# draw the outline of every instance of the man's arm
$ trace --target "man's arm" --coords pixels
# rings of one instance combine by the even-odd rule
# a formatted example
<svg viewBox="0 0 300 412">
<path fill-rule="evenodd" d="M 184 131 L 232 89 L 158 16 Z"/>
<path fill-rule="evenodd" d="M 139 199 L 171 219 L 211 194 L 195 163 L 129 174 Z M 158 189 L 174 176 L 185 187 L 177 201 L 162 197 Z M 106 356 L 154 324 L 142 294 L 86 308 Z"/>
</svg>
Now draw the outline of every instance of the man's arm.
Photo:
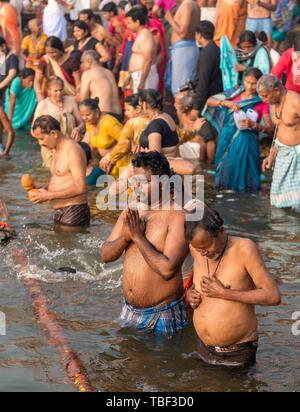
<svg viewBox="0 0 300 412">
<path fill-rule="evenodd" d="M 198 76 L 198 80 L 197 85 L 195 91 L 195 95 L 193 103 L 193 109 L 198 111 L 200 115 L 204 107 L 209 96 L 210 77 L 213 69 L 213 60 L 209 54 L 203 49 L 199 58 L 198 70 L 199 68 Z"/>
<path fill-rule="evenodd" d="M 0 84 L 0 89 L 4 89 L 5 87 L 9 85 L 16 75 L 17 74 L 17 70 L 15 69 L 10 69 L 7 76 L 5 78 Z"/>
<path fill-rule="evenodd" d="M 277 7 L 277 1 L 272 0 L 271 3 L 266 3 L 262 1 L 258 0 L 257 5 L 269 11 L 275 11 Z"/>
<path fill-rule="evenodd" d="M 268 306 L 279 305 L 281 301 L 281 296 L 278 288 L 275 282 L 272 278 L 264 263 L 258 248 L 253 241 L 245 241 L 240 252 L 243 257 L 245 268 L 249 275 L 252 279 L 256 289 L 250 290 L 238 290 L 225 288 L 216 277 L 211 280 L 206 277 L 203 278 L 201 285 L 202 291 L 206 296 L 239 302 L 247 304 Z"/>
<path fill-rule="evenodd" d="M 90 97 L 90 80 L 89 82 L 86 78 L 86 74 L 84 72 L 81 79 L 80 90 L 80 101 L 82 101 Z"/>
<path fill-rule="evenodd" d="M 102 246 L 100 250 L 100 254 L 101 258 L 105 263 L 117 260 L 123 253 L 130 243 L 130 239 L 126 235 L 126 231 L 124 231 L 124 225 L 126 214 L 124 210 L 119 217 L 117 222 L 114 227 L 112 232 L 106 241 Z"/>
<path fill-rule="evenodd" d="M 169 23 L 172 28 L 177 35 L 183 39 L 185 38 L 189 31 L 189 27 L 191 23 L 193 8 L 190 4 L 181 5 L 182 9 L 180 25 L 179 23 L 175 21 L 174 17 L 170 11 L 169 11 L 165 14 L 165 18 Z"/>
<path fill-rule="evenodd" d="M 137 212 L 130 212 L 132 213 L 127 215 L 129 220 L 129 225 L 132 240 L 138 248 L 148 265 L 165 280 L 169 280 L 174 277 L 188 252 L 188 244 L 184 237 L 184 215 L 179 215 L 179 213 L 172 213 L 172 217 L 169 217 L 168 231 L 163 250 L 162 252 L 158 251 L 149 241 L 141 231 L 137 227 L 139 224 L 137 220 Z"/>
<path fill-rule="evenodd" d="M 150 32 L 149 33 L 146 40 L 142 42 L 141 47 L 141 53 L 143 58 L 143 62 L 141 72 L 141 78 L 139 86 L 139 90 L 143 90 L 144 88 L 145 82 L 149 74 L 152 62 L 153 55 L 154 41 Z"/>
<path fill-rule="evenodd" d="M 86 161 L 85 156 L 81 148 L 77 144 L 68 151 L 68 165 L 73 179 L 73 183 L 68 187 L 64 189 L 55 191 L 48 191 L 40 188 L 37 192 L 30 193 L 30 200 L 34 203 L 39 203 L 51 200 L 60 199 L 68 199 L 77 196 L 85 194 L 87 192 L 86 177 Z"/>
</svg>

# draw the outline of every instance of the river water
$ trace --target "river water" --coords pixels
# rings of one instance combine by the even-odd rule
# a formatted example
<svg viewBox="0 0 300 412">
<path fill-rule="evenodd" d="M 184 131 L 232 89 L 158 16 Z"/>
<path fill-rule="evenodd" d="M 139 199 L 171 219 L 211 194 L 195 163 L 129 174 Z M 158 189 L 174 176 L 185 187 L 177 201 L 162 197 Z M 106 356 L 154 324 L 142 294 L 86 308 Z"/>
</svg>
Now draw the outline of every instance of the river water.
<svg viewBox="0 0 300 412">
<path fill-rule="evenodd" d="M 263 191 L 259 194 L 214 193 L 211 188 L 212 174 L 206 174 L 206 197 L 222 215 L 231 234 L 250 237 L 259 243 L 267 265 L 282 291 L 282 304 L 278 307 L 257 307 L 257 314 L 259 322 L 260 340 L 256 365 L 246 370 L 224 370 L 202 365 L 196 358 L 197 341 L 192 325 L 171 339 L 156 338 L 152 335 L 141 335 L 130 330 L 120 328 L 117 321 L 122 301 L 121 277 L 122 261 L 106 265 L 100 262 L 99 247 L 109 233 L 116 218 L 115 213 L 99 212 L 95 206 L 96 189 L 90 193 L 90 201 L 93 211 L 92 226 L 81 234 L 57 233 L 52 230 L 52 210 L 46 205 L 32 205 L 19 182 L 23 173 L 30 173 L 42 180 L 47 180 L 47 173 L 40 168 L 39 148 L 34 140 L 25 135 L 19 135 L 13 150 L 13 158 L 9 161 L 0 160 L 0 196 L 8 206 L 12 222 L 18 233 L 18 238 L 0 250 L 0 310 L 6 315 L 6 336 L 0 335 L 0 391 L 75 391 L 60 362 L 57 347 L 52 344 L 44 330 L 37 320 L 23 282 L 24 272 L 13 262 L 12 249 L 20 248 L 29 258 L 31 266 L 25 275 L 39 280 L 50 310 L 56 313 L 65 335 L 85 366 L 92 384 L 100 391 L 300 391 L 300 335 L 292 334 L 292 314 L 300 309 L 300 261 L 299 257 L 300 217 L 291 212 L 271 209 L 269 205 L 268 181 L 264 185 Z M 63 274 L 56 271 L 60 266 L 70 266 L 76 268 L 77 274 Z"/>
</svg>

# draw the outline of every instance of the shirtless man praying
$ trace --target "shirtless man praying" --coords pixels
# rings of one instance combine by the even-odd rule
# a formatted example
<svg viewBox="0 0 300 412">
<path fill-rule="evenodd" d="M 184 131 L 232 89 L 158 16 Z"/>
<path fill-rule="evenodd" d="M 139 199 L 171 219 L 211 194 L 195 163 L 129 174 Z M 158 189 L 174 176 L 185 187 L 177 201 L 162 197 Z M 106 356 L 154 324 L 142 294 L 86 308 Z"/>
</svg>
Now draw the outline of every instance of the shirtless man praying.
<svg viewBox="0 0 300 412">
<path fill-rule="evenodd" d="M 181 272 L 181 266 L 188 252 L 188 244 L 184 237 L 184 212 L 171 207 L 162 211 L 160 207 L 151 209 L 149 200 L 158 189 L 159 184 L 153 176 L 172 176 L 168 161 L 163 154 L 151 151 L 148 152 L 138 153 L 132 162 L 134 168 L 135 190 L 137 194 L 137 201 L 147 206 L 148 210 L 134 210 L 128 209 L 122 212 L 111 234 L 101 248 L 101 257 L 104 262 L 110 262 L 118 259 L 125 251 L 123 275 L 123 284 L 124 300 L 120 320 L 123 325 L 165 334 L 171 334 L 186 326 L 187 320 L 183 294 L 183 282 Z"/>
<path fill-rule="evenodd" d="M 51 169 L 51 178 L 48 186 L 29 192 L 29 196 L 33 203 L 40 203 L 50 201 L 55 211 L 54 218 L 54 222 L 57 224 L 76 227 L 89 225 L 90 215 L 87 196 L 86 175 L 86 159 L 85 154 L 81 147 L 73 140 L 64 136 L 61 132 L 59 122 L 48 114 L 37 118 L 34 122 L 32 128 L 33 137 L 37 139 L 39 144 L 48 148 L 54 150 L 54 154 Z"/>
<path fill-rule="evenodd" d="M 145 27 L 147 20 L 147 16 L 144 10 L 139 7 L 131 9 L 126 15 L 127 28 L 137 35 L 132 48 L 132 53 L 129 62 L 129 71 L 131 75 L 133 94 L 144 89 L 154 89 L 158 91 L 159 79 L 156 62 L 157 54 L 157 45 L 153 36 L 149 30 Z"/>
<path fill-rule="evenodd" d="M 264 102 L 271 105 L 272 111 L 272 120 L 275 124 L 274 146 L 272 145 L 269 155 L 263 162 L 263 171 L 270 168 L 275 160 L 271 191 L 271 205 L 280 208 L 291 207 L 300 213 L 300 95 L 293 91 L 286 90 L 279 79 L 274 75 L 264 75 L 259 80 L 257 84 L 257 91 Z"/>
<path fill-rule="evenodd" d="M 185 237 L 190 243 L 190 251 L 194 259 L 194 266 L 193 285 L 188 294 L 189 303 L 194 310 L 193 319 L 194 326 L 199 338 L 199 347 L 198 352 L 200 359 L 208 364 L 230 366 L 246 366 L 255 362 L 258 337 L 255 305 L 279 305 L 281 300 L 280 292 L 265 266 L 257 246 L 249 239 L 228 235 L 223 227 L 223 221 L 217 212 L 203 204 L 204 212 L 202 220 L 198 221 L 185 220 Z"/>
<path fill-rule="evenodd" d="M 81 59 L 81 66 L 83 73 L 81 78 L 80 97 L 80 102 L 88 98 L 99 98 L 99 105 L 100 111 L 104 114 L 108 114 L 112 115 L 122 122 L 122 111 L 119 98 L 118 88 L 114 76 L 112 72 L 102 67 L 99 61 L 99 55 L 93 50 L 83 52 Z"/>
</svg>

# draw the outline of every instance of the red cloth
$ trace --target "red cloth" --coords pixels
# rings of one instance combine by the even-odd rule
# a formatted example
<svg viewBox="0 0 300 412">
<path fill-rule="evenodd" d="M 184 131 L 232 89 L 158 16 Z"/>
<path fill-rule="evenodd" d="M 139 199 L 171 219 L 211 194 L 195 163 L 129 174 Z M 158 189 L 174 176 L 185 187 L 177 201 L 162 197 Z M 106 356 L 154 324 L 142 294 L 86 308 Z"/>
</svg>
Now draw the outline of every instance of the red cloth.
<svg viewBox="0 0 300 412">
<path fill-rule="evenodd" d="M 163 94 L 164 88 L 164 75 L 166 67 L 167 61 L 167 49 L 165 33 L 164 25 L 162 23 L 154 14 L 150 12 L 149 15 L 148 23 L 146 26 L 151 32 L 156 41 L 160 48 L 160 62 L 157 67 L 159 76 L 159 91 Z"/>
<path fill-rule="evenodd" d="M 294 92 L 300 93 L 300 85 L 295 85 L 293 81 L 292 64 L 293 66 L 292 57 L 292 53 L 294 50 L 294 48 L 290 48 L 283 53 L 280 59 L 276 65 L 272 68 L 272 73 L 281 79 L 284 73 L 286 76 L 286 82 L 285 86 L 287 90 L 296 91 Z"/>
</svg>

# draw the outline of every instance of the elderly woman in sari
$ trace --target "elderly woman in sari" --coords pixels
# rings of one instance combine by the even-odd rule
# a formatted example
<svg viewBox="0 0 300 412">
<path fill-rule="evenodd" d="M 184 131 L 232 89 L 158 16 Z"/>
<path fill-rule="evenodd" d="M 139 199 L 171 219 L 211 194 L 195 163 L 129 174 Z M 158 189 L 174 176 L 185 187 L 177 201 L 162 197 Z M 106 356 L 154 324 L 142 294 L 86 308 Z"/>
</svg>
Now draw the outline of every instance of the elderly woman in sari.
<svg viewBox="0 0 300 412">
<path fill-rule="evenodd" d="M 243 88 L 233 96 L 223 100 L 220 100 L 214 97 L 208 99 L 207 104 L 209 108 L 215 108 L 213 116 L 208 108 L 204 116 L 212 122 L 219 132 L 219 139 L 216 152 L 215 163 L 216 172 L 215 177 L 215 187 L 217 190 L 228 189 L 242 192 L 248 190 L 256 191 L 260 189 L 260 176 L 261 172 L 260 165 L 259 140 L 258 138 L 260 132 L 271 134 L 273 130 L 273 125 L 270 118 L 269 106 L 261 101 L 260 97 L 256 94 L 256 86 L 259 79 L 262 75 L 261 71 L 256 68 L 250 68 L 245 72 L 244 84 Z M 259 123 L 263 118 L 264 124 Z"/>
<path fill-rule="evenodd" d="M 77 103 L 74 96 L 70 96 L 64 95 L 64 82 L 58 77 L 51 77 L 47 83 L 48 97 L 40 102 L 39 103 L 34 114 L 34 120 L 39 117 L 46 114 L 55 118 L 60 124 L 62 133 L 67 136 L 68 136 L 77 141 L 81 139 L 81 133 L 84 129 L 84 125 L 80 115 Z M 52 151 L 42 146 L 41 153 L 44 167 L 50 168 L 52 160 Z"/>
<path fill-rule="evenodd" d="M 40 60 L 36 73 L 34 85 L 38 100 L 39 101 L 46 97 L 46 87 L 45 80 L 50 78 L 52 76 L 56 76 L 62 79 L 64 86 L 64 93 L 68 96 L 75 96 L 80 87 L 80 53 L 72 52 L 65 52 L 64 49 L 63 44 L 59 38 L 52 36 L 47 39 L 45 46 L 46 53 Z"/>
<path fill-rule="evenodd" d="M 45 53 L 45 44 L 47 40 L 46 34 L 42 32 L 42 26 L 38 19 L 31 19 L 28 23 L 28 28 L 30 32 L 30 35 L 24 37 L 21 48 L 22 48 L 22 51 L 26 58 L 26 67 L 35 70 L 38 68 L 39 63 L 40 59 Z"/>
</svg>

